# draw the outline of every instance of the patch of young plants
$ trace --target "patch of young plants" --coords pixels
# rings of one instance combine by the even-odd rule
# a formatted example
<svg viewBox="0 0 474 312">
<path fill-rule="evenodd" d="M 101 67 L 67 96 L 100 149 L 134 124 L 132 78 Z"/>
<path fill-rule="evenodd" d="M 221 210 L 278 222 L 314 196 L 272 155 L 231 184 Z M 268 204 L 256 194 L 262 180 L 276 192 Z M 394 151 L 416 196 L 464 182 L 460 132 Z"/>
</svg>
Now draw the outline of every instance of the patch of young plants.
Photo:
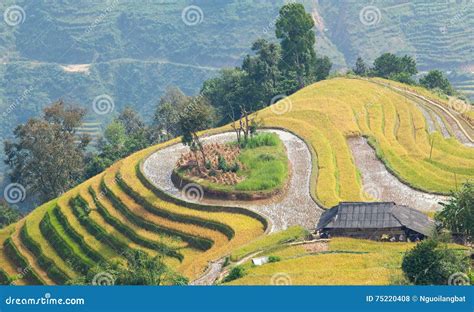
<svg viewBox="0 0 474 312">
<path fill-rule="evenodd" d="M 288 179 L 288 160 L 285 147 L 276 133 L 258 133 L 246 138 L 242 138 L 238 141 L 223 144 L 215 143 L 204 144 L 202 150 L 191 151 L 182 155 L 178 161 L 175 172 L 180 177 L 198 183 L 209 190 L 224 192 L 275 192 L 282 188 Z"/>
</svg>

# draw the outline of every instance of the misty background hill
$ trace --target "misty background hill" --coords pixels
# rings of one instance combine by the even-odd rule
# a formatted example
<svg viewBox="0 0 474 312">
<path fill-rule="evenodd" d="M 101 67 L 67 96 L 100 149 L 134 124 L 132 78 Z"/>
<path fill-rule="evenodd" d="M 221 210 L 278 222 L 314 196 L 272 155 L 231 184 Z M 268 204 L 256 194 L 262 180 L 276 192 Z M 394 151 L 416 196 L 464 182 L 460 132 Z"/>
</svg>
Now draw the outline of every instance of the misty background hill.
<svg viewBox="0 0 474 312">
<path fill-rule="evenodd" d="M 128 104 L 147 118 L 151 117 L 160 97 L 168 86 L 178 86 L 188 95 L 196 94 L 205 80 L 215 75 L 221 68 L 238 66 L 245 55 L 249 53 L 252 42 L 258 38 L 274 38 L 274 25 L 280 6 L 289 1 L 237 0 L 213 0 L 191 1 L 157 0 L 131 1 L 68 0 L 20 1 L 7 0 L 0 4 L 3 19 L 0 24 L 0 136 L 2 140 L 12 135 L 15 126 L 40 113 L 43 107 L 60 98 L 89 109 L 83 131 L 97 135 L 108 121 Z M 312 14 L 316 23 L 315 32 L 318 54 L 330 56 L 335 71 L 346 69 L 353 66 L 357 57 L 361 56 L 369 63 L 383 52 L 411 55 L 416 58 L 419 70 L 442 69 L 458 89 L 474 98 L 474 0 L 403 1 L 306 0 L 301 1 Z M 94 111 L 93 102 L 105 97 L 112 105 L 106 113 Z"/>
</svg>

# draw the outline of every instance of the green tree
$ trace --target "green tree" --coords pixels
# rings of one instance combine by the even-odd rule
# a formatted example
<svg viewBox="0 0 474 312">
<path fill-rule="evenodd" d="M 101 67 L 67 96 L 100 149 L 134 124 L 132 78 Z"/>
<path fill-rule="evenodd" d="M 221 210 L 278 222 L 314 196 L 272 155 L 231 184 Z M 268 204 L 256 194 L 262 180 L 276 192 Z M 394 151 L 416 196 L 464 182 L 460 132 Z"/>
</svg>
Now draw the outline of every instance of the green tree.
<svg viewBox="0 0 474 312">
<path fill-rule="evenodd" d="M 314 68 L 316 59 L 316 55 L 314 50 L 315 40 L 315 35 L 313 30 L 314 22 L 310 14 L 306 12 L 303 4 L 294 3 L 290 3 L 285 5 L 280 9 L 279 16 L 276 22 L 276 37 L 281 40 L 282 59 L 280 63 L 280 66 L 286 78 L 293 76 L 296 78 L 296 89 L 303 87 L 314 81 Z"/>
<path fill-rule="evenodd" d="M 240 278 L 244 276 L 245 276 L 246 273 L 245 268 L 239 265 L 237 265 L 232 268 L 228 275 L 224 278 L 223 282 L 229 282 Z"/>
<path fill-rule="evenodd" d="M 230 121 L 234 120 L 240 116 L 241 107 L 249 103 L 247 107 L 249 111 L 253 111 L 253 103 L 244 99 L 251 96 L 247 94 L 245 86 L 246 72 L 238 68 L 234 69 L 224 69 L 218 77 L 210 79 L 204 82 L 201 93 L 204 97 L 208 99 L 210 104 L 215 107 L 219 116 L 219 124 L 225 124 Z"/>
<path fill-rule="evenodd" d="M 402 56 L 404 57 L 399 58 L 399 73 L 406 73 L 412 76 L 417 74 L 418 72 L 416 62 L 414 58 L 410 56 L 406 55 Z"/>
<path fill-rule="evenodd" d="M 332 68 L 332 63 L 329 58 L 330 57 L 324 56 L 322 57 L 317 57 L 315 61 L 315 77 L 316 81 L 320 81 L 325 79 L 329 76 L 331 68 Z"/>
<path fill-rule="evenodd" d="M 402 57 L 399 57 L 393 54 L 389 53 L 385 53 L 375 59 L 374 64 L 372 71 L 372 75 L 385 78 L 395 77 L 399 77 L 398 74 L 405 73 L 411 77 L 417 73 L 416 62 L 412 57 L 406 55 Z"/>
<path fill-rule="evenodd" d="M 275 95 L 279 94 L 279 83 L 281 79 L 281 73 L 279 68 L 279 64 L 281 57 L 281 52 L 280 48 L 277 44 L 271 43 L 263 39 L 259 39 L 253 44 L 252 49 L 256 55 L 254 56 L 247 55 L 243 62 L 242 69 L 246 74 L 244 81 L 247 96 L 244 104 L 244 108 L 253 111 L 267 106 Z"/>
<path fill-rule="evenodd" d="M 203 165 L 205 165 L 207 159 L 201 142 L 198 135 L 198 132 L 206 129 L 212 126 L 215 121 L 215 113 L 213 107 L 210 106 L 206 98 L 202 96 L 198 96 L 189 100 L 183 109 L 179 116 L 179 123 L 182 134 L 182 143 L 190 147 L 191 151 L 195 153 L 198 149 L 200 151 L 203 159 Z M 198 170 L 200 170 L 200 164 L 198 159 L 197 164 Z"/>
<path fill-rule="evenodd" d="M 368 68 L 366 64 L 362 58 L 360 57 L 358 57 L 354 66 L 353 71 L 356 75 L 361 76 L 367 76 L 368 72 Z"/>
<path fill-rule="evenodd" d="M 454 234 L 459 235 L 464 239 L 471 242 L 473 241 L 474 233 L 474 183 L 468 182 L 463 185 L 459 191 L 453 193 L 451 197 L 447 203 L 441 203 L 444 208 L 435 215 L 435 219 L 445 228 Z"/>
<path fill-rule="evenodd" d="M 394 74 L 393 74 L 389 76 L 389 79 L 392 80 L 407 84 L 412 85 L 416 84 L 416 82 L 412 77 L 412 75 L 406 72 L 402 72 Z"/>
<path fill-rule="evenodd" d="M 178 124 L 179 117 L 179 113 L 182 109 L 188 99 L 188 97 L 177 87 L 169 87 L 164 94 L 160 99 L 158 106 L 155 112 L 154 119 L 154 124 L 157 128 L 156 130 L 161 132 L 165 139 L 170 139 L 177 136 L 181 135 L 180 130 Z"/>
<path fill-rule="evenodd" d="M 7 140 L 4 144 L 6 158 L 5 162 L 11 167 L 9 174 L 12 180 L 23 185 L 33 194 L 37 194 L 42 201 L 46 201 L 56 197 L 83 180 L 84 176 L 84 167 L 85 149 L 91 139 L 86 136 L 79 136 L 75 131 L 81 124 L 86 110 L 65 105 L 61 100 L 44 109 L 44 116 L 39 119 L 33 117 L 24 124 L 18 126 L 14 131 L 14 141 Z"/>
<path fill-rule="evenodd" d="M 98 153 L 93 155 L 89 155 L 88 164 L 86 173 L 89 178 L 101 172 L 110 166 L 116 161 L 127 155 L 126 143 L 128 138 L 126 134 L 126 128 L 121 122 L 116 119 L 107 125 L 103 137 L 100 138 L 98 145 Z"/>
<path fill-rule="evenodd" d="M 139 116 L 137 112 L 128 107 L 121 112 L 119 116 L 110 122 L 107 126 L 102 137 L 100 138 L 98 146 L 98 153 L 88 155 L 86 173 L 87 177 L 91 177 L 101 172 L 118 160 L 131 154 L 137 151 L 145 148 L 158 141 L 155 130 L 145 124 Z"/>
<path fill-rule="evenodd" d="M 10 206 L 5 202 L 1 202 L 0 205 L 0 229 L 5 227 L 9 225 L 10 224 L 14 223 L 19 220 L 21 216 L 20 212 L 16 209 Z"/>
<path fill-rule="evenodd" d="M 456 273 L 468 273 L 469 267 L 469 258 L 461 252 L 455 250 L 449 249 L 446 244 L 441 244 L 435 239 L 428 239 L 419 243 L 412 249 L 406 252 L 403 258 L 402 265 L 402 269 L 405 275 L 410 282 L 416 285 L 447 285 L 450 277 Z"/>
<path fill-rule="evenodd" d="M 441 71 L 437 70 L 433 70 L 428 72 L 429 73 L 421 78 L 420 79 L 420 84 L 426 88 L 429 89 L 438 89 L 442 90 L 445 94 L 449 95 L 453 95 L 454 91 L 454 90 L 452 86 L 449 81 Z"/>
</svg>

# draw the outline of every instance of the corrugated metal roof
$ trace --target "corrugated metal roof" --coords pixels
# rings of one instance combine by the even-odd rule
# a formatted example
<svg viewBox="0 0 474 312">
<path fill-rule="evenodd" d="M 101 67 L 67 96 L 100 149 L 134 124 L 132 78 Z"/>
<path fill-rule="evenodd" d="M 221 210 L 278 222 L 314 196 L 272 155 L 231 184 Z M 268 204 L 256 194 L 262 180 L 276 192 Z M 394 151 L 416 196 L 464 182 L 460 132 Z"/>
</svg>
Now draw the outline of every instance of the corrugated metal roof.
<svg viewBox="0 0 474 312">
<path fill-rule="evenodd" d="M 431 235 L 435 223 L 422 213 L 406 206 L 399 206 L 392 202 L 343 202 L 323 213 L 317 225 L 317 229 L 328 228 L 375 228 L 384 228 L 405 227 L 425 235 Z"/>
<path fill-rule="evenodd" d="M 253 258 L 252 261 L 253 264 L 257 266 L 260 266 L 269 262 L 269 257 L 264 256 L 264 257 Z"/>
</svg>

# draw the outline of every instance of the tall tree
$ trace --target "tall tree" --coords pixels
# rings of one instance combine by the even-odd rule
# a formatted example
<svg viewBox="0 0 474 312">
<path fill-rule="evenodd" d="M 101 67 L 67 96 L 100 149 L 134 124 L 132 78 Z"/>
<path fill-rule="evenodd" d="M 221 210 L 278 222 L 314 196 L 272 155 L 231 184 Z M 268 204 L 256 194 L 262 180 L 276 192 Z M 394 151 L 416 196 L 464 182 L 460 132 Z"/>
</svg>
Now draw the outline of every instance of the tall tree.
<svg viewBox="0 0 474 312">
<path fill-rule="evenodd" d="M 157 126 L 157 130 L 163 132 L 164 139 L 169 139 L 180 135 L 180 131 L 178 125 L 179 113 L 182 109 L 188 99 L 188 97 L 177 87 L 169 87 L 166 91 L 164 95 L 160 99 L 154 117 L 154 125 Z"/>
<path fill-rule="evenodd" d="M 120 114 L 117 119 L 124 127 L 127 135 L 134 135 L 138 133 L 140 133 L 144 131 L 146 127 L 146 125 L 143 121 L 139 115 L 134 109 L 130 107 L 126 107 Z"/>
<path fill-rule="evenodd" d="M 361 76 L 366 76 L 368 73 L 368 68 L 366 64 L 362 58 L 360 57 L 358 57 L 356 61 L 355 66 L 353 69 L 353 71 L 356 75 Z"/>
<path fill-rule="evenodd" d="M 127 137 L 126 144 L 126 148 L 127 154 L 143 149 L 158 141 L 159 139 L 159 135 L 141 119 L 140 115 L 136 111 L 130 107 L 126 107 L 119 115 L 116 120 L 122 124 L 124 128 Z"/>
<path fill-rule="evenodd" d="M 86 136 L 78 136 L 75 129 L 80 126 L 85 113 L 83 109 L 67 106 L 63 101 L 59 101 L 44 109 L 44 116 L 40 119 L 32 118 L 24 124 L 18 126 L 14 131 L 15 140 L 11 141 L 7 140 L 4 145 L 6 157 L 5 161 L 11 169 L 9 173 L 12 181 L 22 184 L 29 192 L 39 195 L 41 200 L 46 201 L 56 197 L 78 183 L 83 180 L 84 158 L 85 149 L 91 139 Z"/>
<path fill-rule="evenodd" d="M 191 151 L 195 153 L 198 149 L 200 151 L 204 164 L 206 163 L 206 156 L 201 142 L 198 135 L 198 132 L 206 129 L 212 126 L 215 120 L 215 116 L 213 108 L 208 103 L 207 99 L 202 96 L 198 96 L 189 100 L 180 114 L 179 119 L 179 123 L 182 133 L 182 143 L 190 147 Z M 198 170 L 200 170 L 200 164 L 198 160 L 197 161 Z"/>
<path fill-rule="evenodd" d="M 416 61 L 413 57 L 406 55 L 402 56 L 404 57 L 399 58 L 399 72 L 402 73 L 406 73 L 412 76 L 417 74 L 418 73 Z"/>
<path fill-rule="evenodd" d="M 332 63 L 329 58 L 330 57 L 324 56 L 322 57 L 317 57 L 315 61 L 315 68 L 314 66 L 315 73 L 314 73 L 316 81 L 320 81 L 325 79 L 329 76 L 331 68 L 332 68 Z"/>
<path fill-rule="evenodd" d="M 254 104 L 251 100 L 247 100 L 247 91 L 245 86 L 245 82 L 247 73 L 239 68 L 233 69 L 224 69 L 219 76 L 205 81 L 201 90 L 201 94 L 208 99 L 211 105 L 216 108 L 220 119 L 219 123 L 224 124 L 237 118 L 236 116 L 240 116 L 241 108 L 242 106 L 246 107 L 249 111 L 254 111 Z"/>
<path fill-rule="evenodd" d="M 315 35 L 313 30 L 314 24 L 312 16 L 306 12 L 304 6 L 298 3 L 290 3 L 285 5 L 280 9 L 279 16 L 276 23 L 276 37 L 281 40 L 282 58 L 280 65 L 286 77 L 296 76 L 297 88 L 302 88 L 313 81 L 314 77 L 313 72 L 315 64 L 316 56 L 314 49 L 315 41 Z"/>
<path fill-rule="evenodd" d="M 247 55 L 243 62 L 242 69 L 247 73 L 245 81 L 245 89 L 248 96 L 246 99 L 247 104 L 246 108 L 252 108 L 248 106 L 254 106 L 252 110 L 260 109 L 268 105 L 273 97 L 279 93 L 279 84 L 281 77 L 281 73 L 279 68 L 279 64 L 281 56 L 281 52 L 280 48 L 277 44 L 271 43 L 264 39 L 260 39 L 253 43 L 252 50 L 257 55 L 253 56 Z"/>
</svg>

